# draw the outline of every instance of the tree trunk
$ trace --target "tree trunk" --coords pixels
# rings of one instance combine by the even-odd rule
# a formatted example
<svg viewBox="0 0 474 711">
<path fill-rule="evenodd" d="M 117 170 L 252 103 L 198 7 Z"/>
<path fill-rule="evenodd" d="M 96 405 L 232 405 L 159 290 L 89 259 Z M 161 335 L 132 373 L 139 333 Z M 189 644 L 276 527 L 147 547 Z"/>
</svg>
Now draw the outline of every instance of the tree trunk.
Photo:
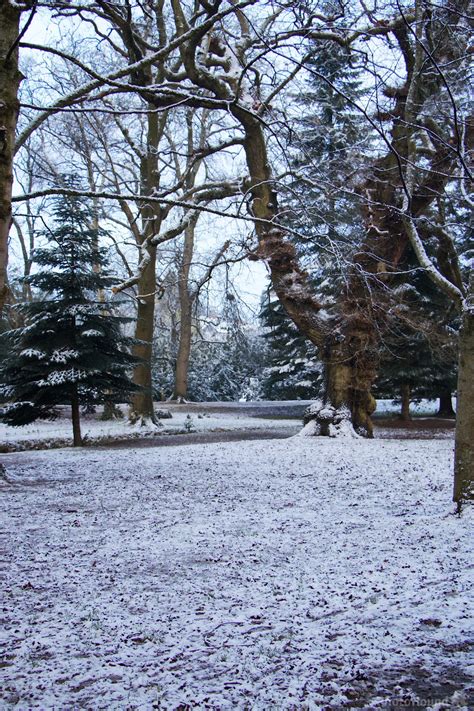
<svg viewBox="0 0 474 711">
<path fill-rule="evenodd" d="M 139 422 L 143 425 L 150 421 L 159 424 L 154 414 L 152 383 L 152 348 L 154 329 L 156 281 L 156 267 L 157 249 L 155 245 L 150 244 L 150 239 L 159 233 L 161 218 L 161 209 L 157 203 L 146 203 L 140 208 L 143 227 L 141 240 L 147 253 L 148 261 L 138 281 L 138 302 L 135 338 L 143 342 L 134 346 L 133 354 L 142 360 L 134 369 L 133 382 L 141 388 L 132 398 L 129 417 L 132 422 Z M 150 194 L 159 186 L 159 179 L 157 159 L 160 136 L 160 126 L 157 114 L 150 113 L 148 117 L 147 154 L 141 160 L 141 184 L 143 194 Z M 140 258 L 144 257 L 141 249 Z"/>
<path fill-rule="evenodd" d="M 474 499 L 474 314 L 472 300 L 473 296 L 472 289 L 474 279 L 471 275 L 471 296 L 470 303 L 464 312 L 459 344 L 459 369 L 457 391 L 457 401 L 455 447 L 455 467 L 453 500 L 457 502 L 459 511 L 463 502 Z"/>
<path fill-rule="evenodd" d="M 151 362 L 152 358 L 152 346 L 154 327 L 156 277 L 156 247 L 150 246 L 148 250 L 150 259 L 138 282 L 139 295 L 135 333 L 135 338 L 143 341 L 133 347 L 133 354 L 141 360 L 135 368 L 133 374 L 133 382 L 141 388 L 132 398 L 129 418 L 133 422 L 140 422 L 144 425 L 148 419 L 156 423 L 153 402 Z"/>
<path fill-rule="evenodd" d="M 8 254 L 8 236 L 11 224 L 12 212 L 11 203 L 13 179 L 13 160 L 15 140 L 15 133 L 19 108 L 18 91 L 22 76 L 18 68 L 18 47 L 11 51 L 15 45 L 19 32 L 19 22 L 21 11 L 13 6 L 8 0 L 0 0 L 0 312 L 2 311 L 8 296 L 7 274 Z"/>
<path fill-rule="evenodd" d="M 372 385 L 375 379 L 378 362 L 378 354 L 372 328 L 364 328 L 361 322 L 358 332 L 354 327 L 342 341 L 330 337 L 325 356 L 325 383 L 324 406 L 330 405 L 335 411 L 336 419 L 345 413 L 349 415 L 354 429 L 358 434 L 368 437 L 373 437 L 373 426 L 371 416 L 375 409 L 376 403 L 371 393 Z"/>
<path fill-rule="evenodd" d="M 123 419 L 123 414 L 119 406 L 114 402 L 110 400 L 106 400 L 104 403 L 103 411 L 102 415 L 100 419 L 104 421 L 108 421 L 118 419 Z"/>
<path fill-rule="evenodd" d="M 80 412 L 79 401 L 77 393 L 77 386 L 73 395 L 71 399 L 71 414 L 73 433 L 73 446 L 82 446 L 83 443 L 82 440 L 80 422 Z"/>
<path fill-rule="evenodd" d="M 187 398 L 189 362 L 191 350 L 192 324 L 192 310 L 193 300 L 189 285 L 189 275 L 194 246 L 194 232 L 195 226 L 193 222 L 186 228 L 185 233 L 183 253 L 178 276 L 178 285 L 180 309 L 180 317 L 179 338 L 175 372 L 174 400 L 183 400 Z"/>
<path fill-rule="evenodd" d="M 174 399 L 181 401 L 187 399 L 189 362 L 191 351 L 192 323 L 192 305 L 187 298 L 184 304 L 182 300 L 181 303 L 179 342 L 176 362 Z"/>
<path fill-rule="evenodd" d="M 402 421 L 407 422 L 411 420 L 410 411 L 410 397 L 411 391 L 410 384 L 405 382 L 401 386 L 401 412 L 400 416 Z"/>
<path fill-rule="evenodd" d="M 455 418 L 455 413 L 452 404 L 452 394 L 450 390 L 446 390 L 439 394 L 439 407 L 437 415 L 438 417 L 449 418 Z"/>
<path fill-rule="evenodd" d="M 362 255 L 356 255 L 356 265 L 348 292 L 341 297 L 342 316 L 337 319 L 325 319 L 318 316 L 322 306 L 313 295 L 306 272 L 299 266 L 295 249 L 285 236 L 283 228 L 276 223 L 277 208 L 261 125 L 253 119 L 234 111 L 246 130 L 244 146 L 251 179 L 252 211 L 257 220 L 256 229 L 259 239 L 259 246 L 254 258 L 264 259 L 269 264 L 273 288 L 289 316 L 312 343 L 318 348 L 325 366 L 326 385 L 324 406 L 330 405 L 338 421 L 348 413 L 356 431 L 370 438 L 373 434 L 371 416 L 375 408 L 375 401 L 371 393 L 378 362 L 378 347 L 377 331 L 370 304 L 372 300 L 366 286 L 366 269 L 373 273 L 378 271 L 379 260 L 374 255 L 374 241 L 380 247 L 394 253 L 393 259 L 397 260 L 403 251 L 391 235 L 381 240 L 379 228 L 369 231 L 367 248 Z M 386 261 L 385 254 L 380 261 Z M 362 273 L 364 278 L 357 277 Z"/>
</svg>

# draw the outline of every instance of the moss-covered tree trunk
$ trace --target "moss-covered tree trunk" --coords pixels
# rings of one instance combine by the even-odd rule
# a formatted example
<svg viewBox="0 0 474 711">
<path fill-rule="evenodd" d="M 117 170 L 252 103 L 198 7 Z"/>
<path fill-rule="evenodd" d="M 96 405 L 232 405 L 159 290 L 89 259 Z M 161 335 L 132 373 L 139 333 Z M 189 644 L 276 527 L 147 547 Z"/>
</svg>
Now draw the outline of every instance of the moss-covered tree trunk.
<svg viewBox="0 0 474 711">
<path fill-rule="evenodd" d="M 11 224 L 12 211 L 11 204 L 13 177 L 13 160 L 17 120 L 19 107 L 18 96 L 19 87 L 22 76 L 18 67 L 18 49 L 15 45 L 19 32 L 19 22 L 21 11 L 15 7 L 7 0 L 0 0 L 0 313 L 3 308 L 8 296 L 7 276 L 8 254 L 8 236 Z"/>
</svg>

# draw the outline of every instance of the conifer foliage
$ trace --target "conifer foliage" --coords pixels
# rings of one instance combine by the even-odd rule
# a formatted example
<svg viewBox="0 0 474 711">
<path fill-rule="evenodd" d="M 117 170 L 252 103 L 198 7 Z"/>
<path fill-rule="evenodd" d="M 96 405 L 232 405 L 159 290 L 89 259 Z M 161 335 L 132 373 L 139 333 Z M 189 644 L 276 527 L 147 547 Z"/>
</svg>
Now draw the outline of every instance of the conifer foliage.
<svg viewBox="0 0 474 711">
<path fill-rule="evenodd" d="M 21 426 L 39 419 L 55 419 L 58 405 L 71 405 L 74 446 L 81 446 L 80 407 L 107 402 L 125 402 L 136 388 L 127 375 L 136 360 L 128 351 L 134 340 L 122 335 L 121 327 L 128 319 L 116 314 L 113 306 L 104 299 L 104 289 L 112 284 L 113 280 L 108 271 L 105 251 L 98 245 L 99 231 L 94 225 L 92 209 L 83 198 L 67 196 L 56 199 L 53 228 L 42 235 L 48 239 L 48 246 L 35 252 L 36 272 L 27 279 L 37 295 L 34 301 L 19 305 L 26 325 L 4 334 L 9 346 L 9 354 L 0 371 L 0 394 L 7 403 L 1 413 L 1 419 L 11 426 Z"/>
<path fill-rule="evenodd" d="M 287 316 L 282 306 L 272 291 L 267 289 L 262 298 L 262 305 L 260 317 L 266 329 L 263 337 L 267 343 L 268 351 L 268 365 L 264 372 L 263 391 L 263 396 L 269 400 L 302 399 L 310 399 L 319 394 L 322 386 L 322 369 L 315 347 L 304 336 Z"/>
<path fill-rule="evenodd" d="M 294 244 L 301 262 L 307 271 L 318 295 L 318 300 L 329 308 L 337 293 L 342 291 L 344 286 L 344 266 L 361 241 L 363 234 L 362 216 L 358 204 L 342 190 L 334 189 L 346 185 L 345 163 L 349 161 L 354 168 L 357 164 L 362 146 L 370 144 L 371 139 L 361 118 L 352 104 L 364 96 L 357 67 L 353 67 L 351 58 L 344 49 L 331 47 L 323 43 L 306 65 L 310 78 L 294 100 L 300 112 L 294 123 L 294 134 L 290 147 L 290 160 L 293 177 L 284 201 L 284 212 L 286 220 L 299 237 L 294 236 Z M 270 399 L 312 399 L 320 393 L 323 383 L 322 367 L 314 345 L 300 332 L 270 289 L 263 294 L 260 316 L 269 350 L 270 363 L 265 372 L 263 395 Z"/>
</svg>

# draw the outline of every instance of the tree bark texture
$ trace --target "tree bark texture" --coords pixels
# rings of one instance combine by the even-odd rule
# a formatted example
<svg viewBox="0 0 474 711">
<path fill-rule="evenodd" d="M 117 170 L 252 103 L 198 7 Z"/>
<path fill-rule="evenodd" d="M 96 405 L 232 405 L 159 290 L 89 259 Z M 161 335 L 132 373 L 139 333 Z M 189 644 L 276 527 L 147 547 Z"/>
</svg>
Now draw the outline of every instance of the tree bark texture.
<svg viewBox="0 0 474 711">
<path fill-rule="evenodd" d="M 137 318 L 135 332 L 135 338 L 142 342 L 135 345 L 132 353 L 142 361 L 134 368 L 133 382 L 142 389 L 133 395 L 131 406 L 130 419 L 133 421 L 150 419 L 154 421 L 151 365 L 152 355 L 152 346 L 154 327 L 156 277 L 156 248 L 152 246 L 148 248 L 150 259 L 138 282 L 139 298 L 137 310 Z"/>
<path fill-rule="evenodd" d="M 472 288 L 474 277 L 471 276 L 471 302 L 464 312 L 459 344 L 459 369 L 457 391 L 456 431 L 455 440 L 455 470 L 453 498 L 460 507 L 463 502 L 474 499 L 474 308 Z"/>
<path fill-rule="evenodd" d="M 8 258 L 8 237 L 11 224 L 12 214 L 11 202 L 13 179 L 13 160 L 15 140 L 15 134 L 19 109 L 18 92 L 22 76 L 18 67 L 18 48 L 14 47 L 19 31 L 20 10 L 14 7 L 6 0 L 0 0 L 0 312 L 2 311 L 8 296 L 7 270 Z"/>
<path fill-rule="evenodd" d="M 159 231 L 161 222 L 161 209 L 157 203 L 147 203 L 141 206 L 141 216 L 143 227 L 141 238 L 143 248 L 147 251 L 148 261 L 137 284 L 138 294 L 137 317 L 135 332 L 135 338 L 141 342 L 134 346 L 133 353 L 141 362 L 135 367 L 133 375 L 133 382 L 140 387 L 139 391 L 133 395 L 130 411 L 130 420 L 133 422 L 150 420 L 156 422 L 153 403 L 152 376 L 151 370 L 155 311 L 156 285 L 156 269 L 157 247 L 149 242 Z M 160 136 L 159 120 L 156 114 L 149 114 L 148 119 L 147 154 L 142 158 L 141 169 L 142 190 L 144 194 L 151 194 L 159 182 L 157 159 L 157 152 Z"/>
<path fill-rule="evenodd" d="M 178 287 L 180 310 L 180 323 L 178 347 L 175 372 L 175 384 L 174 399 L 179 400 L 186 399 L 188 388 L 188 380 L 189 362 L 191 350 L 193 294 L 190 292 L 189 277 L 191 263 L 194 247 L 194 234 L 195 226 L 192 222 L 185 231 L 183 252 L 178 277 Z"/>
</svg>

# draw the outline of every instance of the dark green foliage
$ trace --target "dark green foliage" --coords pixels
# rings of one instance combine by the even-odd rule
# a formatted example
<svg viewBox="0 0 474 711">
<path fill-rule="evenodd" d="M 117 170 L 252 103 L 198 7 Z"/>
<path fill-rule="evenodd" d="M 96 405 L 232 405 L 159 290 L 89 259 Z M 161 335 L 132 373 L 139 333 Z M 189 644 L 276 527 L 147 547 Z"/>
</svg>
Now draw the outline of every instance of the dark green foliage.
<svg viewBox="0 0 474 711">
<path fill-rule="evenodd" d="M 263 298 L 261 316 L 267 330 L 263 337 L 268 343 L 268 365 L 264 372 L 265 375 L 262 388 L 262 396 L 266 399 L 274 400 L 311 399 L 319 392 L 322 384 L 322 370 L 315 347 L 303 335 L 286 315 L 279 301 L 267 291 Z"/>
<path fill-rule="evenodd" d="M 406 271 L 395 278 L 398 282 L 392 290 L 392 307 L 393 317 L 390 322 L 390 326 L 384 338 L 379 375 L 376 384 L 374 394 L 378 397 L 399 399 L 402 386 L 409 386 L 412 400 L 424 398 L 435 399 L 446 393 L 451 393 L 456 389 L 457 375 L 457 337 L 459 326 L 459 319 L 453 311 L 452 304 L 444 294 L 438 290 L 423 270 L 416 268 L 414 257 L 409 249 L 405 263 Z"/>
<path fill-rule="evenodd" d="M 340 188 L 346 186 L 346 176 L 341 167 L 349 162 L 353 170 L 357 162 L 354 146 L 368 139 L 366 127 L 351 102 L 360 98 L 363 92 L 360 86 L 357 69 L 352 67 L 350 58 L 344 49 L 319 43 L 317 52 L 308 64 L 309 80 L 306 88 L 296 98 L 302 115 L 295 123 L 295 132 L 291 148 L 294 177 L 286 192 L 284 211 L 287 223 L 299 236 L 292 235 L 300 258 L 309 274 L 320 301 L 334 304 L 343 286 L 346 267 L 363 236 L 363 223 L 358 204 Z M 272 399 L 311 399 L 319 394 L 322 386 L 322 368 L 315 348 L 298 330 L 271 291 L 264 294 L 261 313 L 262 324 L 267 330 L 264 337 L 268 344 L 270 365 L 266 370 L 263 385 L 263 396 Z"/>
<path fill-rule="evenodd" d="M 46 248 L 36 250 L 34 257 L 36 272 L 27 279 L 34 291 L 36 300 L 18 306 L 26 326 L 3 333 L 9 347 L 9 353 L 0 372 L 1 398 L 8 403 L 3 409 L 2 420 L 10 425 L 24 425 L 39 419 L 55 418 L 57 405 L 76 402 L 84 407 L 106 402 L 125 402 L 136 388 L 129 379 L 128 371 L 137 361 L 128 351 L 134 340 L 122 335 L 121 327 L 129 320 L 116 314 L 114 306 L 103 299 L 104 290 L 114 282 L 107 269 L 105 251 L 98 246 L 99 231 L 91 226 L 93 216 L 87 202 L 78 197 L 62 197 L 55 200 L 53 228 L 42 235 L 49 241 Z"/>
</svg>

